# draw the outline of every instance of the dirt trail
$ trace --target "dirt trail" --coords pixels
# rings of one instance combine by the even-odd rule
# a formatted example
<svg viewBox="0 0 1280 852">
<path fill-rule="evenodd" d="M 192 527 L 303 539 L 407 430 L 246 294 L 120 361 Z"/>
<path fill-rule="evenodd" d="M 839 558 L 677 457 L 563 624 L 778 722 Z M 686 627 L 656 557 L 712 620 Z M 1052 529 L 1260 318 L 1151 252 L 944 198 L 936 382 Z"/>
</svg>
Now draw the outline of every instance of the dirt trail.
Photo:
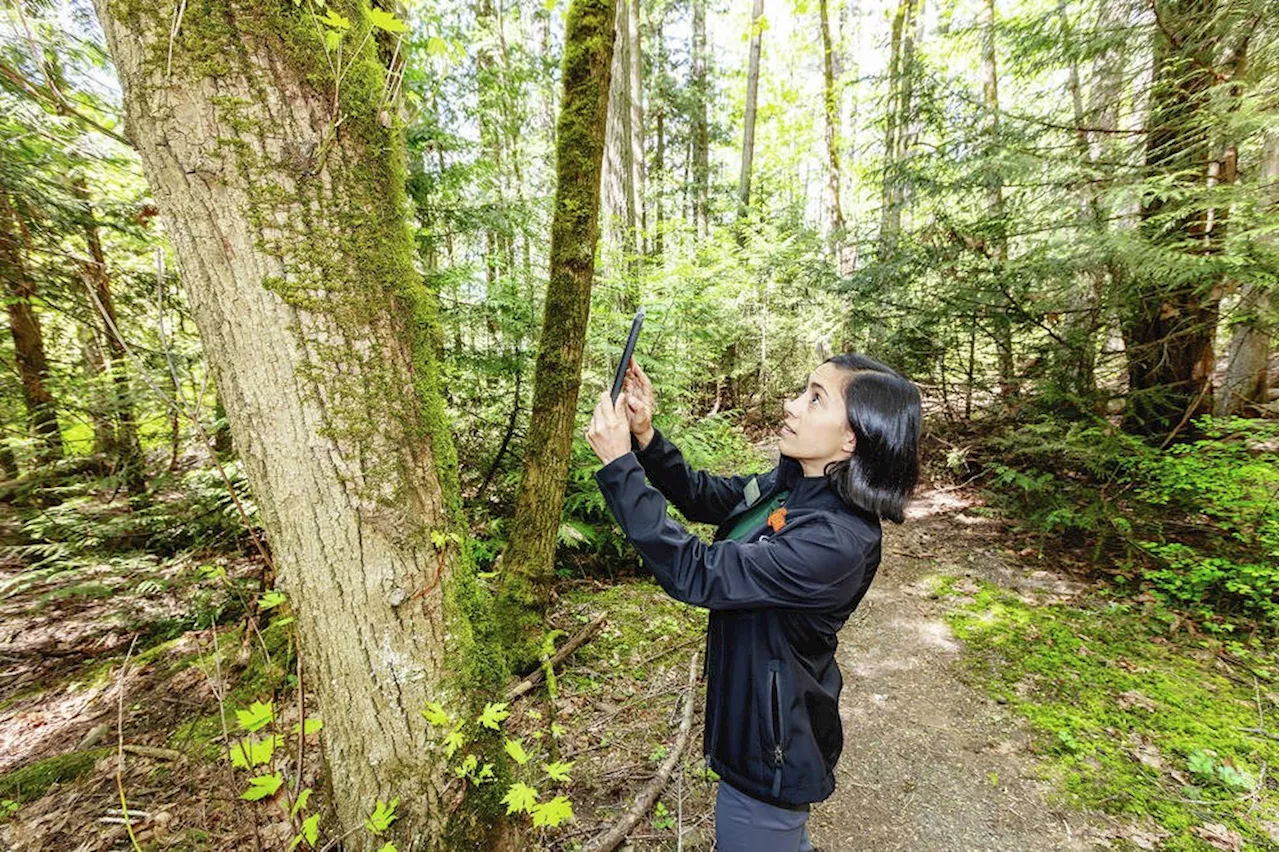
<svg viewBox="0 0 1280 852">
<path fill-rule="evenodd" d="M 931 599 L 930 575 L 941 573 L 987 579 L 1012 587 L 1069 595 L 1074 590 L 1050 573 L 1006 565 L 998 523 L 964 512 L 969 504 L 948 492 L 932 490 L 914 502 L 905 525 L 884 524 L 883 563 L 871 590 L 842 632 L 838 657 L 846 682 L 840 699 L 846 744 L 837 768 L 837 789 L 831 798 L 813 808 L 810 832 L 819 850 L 1084 850 L 1107 845 L 1101 821 L 1050 803 L 1050 786 L 1036 777 L 1036 758 L 1027 750 L 1030 738 L 1020 722 L 995 701 L 963 684 L 957 674 L 962 646 L 943 619 L 944 601 Z"/>
</svg>

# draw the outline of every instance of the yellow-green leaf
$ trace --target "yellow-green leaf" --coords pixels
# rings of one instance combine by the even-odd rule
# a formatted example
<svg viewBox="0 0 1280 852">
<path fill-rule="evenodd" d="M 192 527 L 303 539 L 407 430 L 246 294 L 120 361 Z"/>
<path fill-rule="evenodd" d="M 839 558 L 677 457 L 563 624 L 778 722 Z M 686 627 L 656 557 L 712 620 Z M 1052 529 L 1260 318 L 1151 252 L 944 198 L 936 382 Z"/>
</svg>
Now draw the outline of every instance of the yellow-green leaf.
<svg viewBox="0 0 1280 852">
<path fill-rule="evenodd" d="M 374 811 L 365 822 L 365 826 L 376 836 L 384 832 L 396 818 L 395 810 L 398 803 L 398 797 L 392 799 L 389 804 L 378 800 Z"/>
<path fill-rule="evenodd" d="M 442 705 L 437 702 L 430 702 L 421 712 L 431 725 L 443 727 L 448 726 L 451 722 L 450 718 L 443 709 Z"/>
<path fill-rule="evenodd" d="M 531 812 L 537 801 L 537 790 L 521 782 L 515 782 L 510 788 L 500 803 L 507 805 L 507 815 L 520 811 Z"/>
<path fill-rule="evenodd" d="M 507 739 L 504 744 L 505 751 L 519 764 L 523 765 L 529 761 L 529 754 L 524 750 L 522 743 L 518 740 Z"/>
<path fill-rule="evenodd" d="M 558 782 L 566 782 L 570 780 L 568 772 L 573 766 L 575 762 L 555 762 L 548 764 L 544 764 L 544 768 L 551 779 Z"/>
<path fill-rule="evenodd" d="M 495 730 L 499 730 L 500 723 L 507 718 L 510 714 L 506 709 L 508 705 L 504 702 L 501 703 L 487 703 L 485 708 L 478 720 L 482 726 Z"/>
<path fill-rule="evenodd" d="M 323 728 L 323 721 L 315 717 L 311 717 L 304 720 L 301 731 L 304 735 L 309 735 L 317 732 Z M 292 730 L 295 735 L 300 732 L 299 726 L 296 722 Z"/>
<path fill-rule="evenodd" d="M 273 710 L 271 702 L 264 703 L 256 700 L 248 709 L 236 711 L 237 720 L 242 727 L 251 732 L 255 732 L 273 720 Z"/>
<path fill-rule="evenodd" d="M 331 8 L 328 8 L 325 15 L 319 19 L 321 24 L 332 29 L 343 30 L 347 30 L 350 26 L 350 20 L 337 12 Z"/>
<path fill-rule="evenodd" d="M 263 610 L 269 610 L 285 602 L 287 599 L 283 593 L 273 590 L 262 595 L 258 600 L 259 608 Z"/>
<path fill-rule="evenodd" d="M 318 838 L 318 821 L 321 815 L 317 813 L 312 815 L 302 822 L 302 832 L 308 844 L 314 846 Z"/>
<path fill-rule="evenodd" d="M 533 826 L 538 827 L 544 826 L 555 827 L 562 822 L 574 818 L 570 801 L 565 796 L 556 796 L 549 802 L 534 806 L 531 812 L 533 817 Z"/>
<path fill-rule="evenodd" d="M 240 798 L 251 801 L 256 801 L 275 794 L 283 782 L 282 774 L 277 772 L 270 775 L 258 776 L 250 779 L 250 787 L 242 794 Z"/>
<path fill-rule="evenodd" d="M 298 796 L 290 813 L 291 817 L 295 815 L 306 807 L 310 796 L 312 792 L 312 788 L 305 788 Z"/>
<path fill-rule="evenodd" d="M 444 741 L 444 748 L 446 757 L 451 759 L 455 752 L 466 744 L 465 736 L 461 733 L 462 724 L 458 724 L 446 737 Z"/>
<path fill-rule="evenodd" d="M 372 25 L 377 28 L 394 33 L 399 33 L 407 30 L 407 25 L 393 14 L 377 8 L 371 8 L 367 10 Z"/>
</svg>

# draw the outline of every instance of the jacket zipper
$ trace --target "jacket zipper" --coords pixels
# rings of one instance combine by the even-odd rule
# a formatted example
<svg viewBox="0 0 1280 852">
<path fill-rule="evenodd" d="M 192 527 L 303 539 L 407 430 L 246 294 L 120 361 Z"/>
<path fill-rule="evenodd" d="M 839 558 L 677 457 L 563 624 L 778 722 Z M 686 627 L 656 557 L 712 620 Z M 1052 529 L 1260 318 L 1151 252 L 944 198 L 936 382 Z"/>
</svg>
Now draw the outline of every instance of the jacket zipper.
<svg viewBox="0 0 1280 852">
<path fill-rule="evenodd" d="M 774 740 L 774 750 L 773 755 L 774 767 L 774 774 L 772 788 L 772 794 L 775 798 L 780 795 L 782 769 L 784 758 L 781 733 L 781 717 L 778 684 L 778 672 L 780 663 L 776 661 L 770 661 L 770 683 L 772 722 L 772 729 Z"/>
</svg>

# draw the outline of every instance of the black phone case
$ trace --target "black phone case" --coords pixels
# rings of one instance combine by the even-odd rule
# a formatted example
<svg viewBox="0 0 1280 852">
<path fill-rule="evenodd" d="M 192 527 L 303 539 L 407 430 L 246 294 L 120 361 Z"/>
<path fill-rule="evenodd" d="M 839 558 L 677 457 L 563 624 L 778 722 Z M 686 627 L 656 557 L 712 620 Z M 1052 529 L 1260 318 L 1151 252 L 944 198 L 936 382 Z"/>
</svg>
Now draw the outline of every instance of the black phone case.
<svg viewBox="0 0 1280 852">
<path fill-rule="evenodd" d="M 626 371 L 634 350 L 645 314 L 643 307 L 635 314 L 626 345 L 616 371 L 611 394 L 611 402 L 616 403 L 617 398 L 621 391 Z"/>
</svg>

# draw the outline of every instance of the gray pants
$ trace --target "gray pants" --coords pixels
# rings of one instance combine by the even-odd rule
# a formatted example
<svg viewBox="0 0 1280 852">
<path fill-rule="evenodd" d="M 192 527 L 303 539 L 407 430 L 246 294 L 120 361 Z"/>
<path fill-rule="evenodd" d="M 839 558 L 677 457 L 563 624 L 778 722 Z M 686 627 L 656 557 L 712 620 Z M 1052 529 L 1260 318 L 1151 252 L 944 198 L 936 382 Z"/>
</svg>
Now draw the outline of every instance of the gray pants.
<svg viewBox="0 0 1280 852">
<path fill-rule="evenodd" d="M 809 811 L 795 811 L 774 806 L 753 798 L 721 780 L 718 785 L 715 807 L 715 849 L 719 852 L 813 852 L 806 827 Z"/>
</svg>

